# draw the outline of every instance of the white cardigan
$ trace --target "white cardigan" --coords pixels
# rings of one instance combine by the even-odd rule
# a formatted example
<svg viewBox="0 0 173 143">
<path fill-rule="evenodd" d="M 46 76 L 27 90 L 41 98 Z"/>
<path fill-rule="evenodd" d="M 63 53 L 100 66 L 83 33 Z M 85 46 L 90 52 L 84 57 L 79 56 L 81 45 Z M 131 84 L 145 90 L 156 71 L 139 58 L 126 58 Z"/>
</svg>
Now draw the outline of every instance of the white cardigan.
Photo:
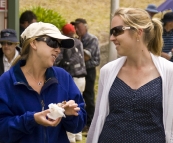
<svg viewBox="0 0 173 143">
<path fill-rule="evenodd" d="M 109 113 L 109 106 L 108 95 L 111 87 L 119 71 L 123 65 L 126 60 L 126 57 L 122 57 L 109 63 L 102 67 L 100 71 L 99 82 L 98 93 L 96 105 L 95 112 L 88 134 L 87 139 L 87 143 L 97 143 L 98 141 L 99 136 L 101 132 L 106 118 Z M 166 143 L 173 143 L 173 137 L 171 137 L 171 133 L 173 129 L 172 125 L 173 113 L 173 63 L 161 57 L 155 56 L 151 54 L 152 59 L 162 79 L 162 83 L 163 107 L 163 121 L 166 137 Z"/>
</svg>

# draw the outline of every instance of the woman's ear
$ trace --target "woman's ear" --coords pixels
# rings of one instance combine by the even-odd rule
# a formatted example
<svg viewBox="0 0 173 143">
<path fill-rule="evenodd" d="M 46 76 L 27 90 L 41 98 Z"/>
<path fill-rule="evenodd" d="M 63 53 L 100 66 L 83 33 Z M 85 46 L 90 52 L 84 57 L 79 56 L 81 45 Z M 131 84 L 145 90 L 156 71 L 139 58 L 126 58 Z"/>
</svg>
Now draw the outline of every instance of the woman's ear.
<svg viewBox="0 0 173 143">
<path fill-rule="evenodd" d="M 136 40 L 138 43 L 141 39 L 143 34 L 143 29 L 138 29 L 136 33 Z"/>
<path fill-rule="evenodd" d="M 36 45 L 35 40 L 34 40 L 30 42 L 30 46 L 34 49 L 37 49 Z"/>
<path fill-rule="evenodd" d="M 138 29 L 137 32 L 138 36 L 142 36 L 143 32 L 143 29 Z"/>
</svg>

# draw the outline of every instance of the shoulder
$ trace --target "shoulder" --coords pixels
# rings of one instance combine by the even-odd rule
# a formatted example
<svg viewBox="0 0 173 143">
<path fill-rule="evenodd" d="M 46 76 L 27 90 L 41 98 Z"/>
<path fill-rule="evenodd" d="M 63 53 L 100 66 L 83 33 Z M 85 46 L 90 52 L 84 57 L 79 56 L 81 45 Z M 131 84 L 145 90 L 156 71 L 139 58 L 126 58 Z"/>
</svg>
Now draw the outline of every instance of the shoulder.
<svg viewBox="0 0 173 143">
<path fill-rule="evenodd" d="M 8 83 L 8 85 L 11 84 L 11 82 L 12 78 L 10 77 L 14 76 L 10 74 L 11 72 L 10 73 L 11 68 L 10 70 L 5 72 L 1 75 L 0 76 L 0 86 L 4 86 L 4 87 L 7 86 Z M 3 89 L 1 87 L 0 88 Z"/>
<path fill-rule="evenodd" d="M 74 37 L 74 41 L 77 43 L 82 43 L 79 39 L 75 38 Z"/>
<path fill-rule="evenodd" d="M 68 78 L 72 76 L 67 72 L 67 71 L 60 67 L 53 66 L 52 68 L 54 72 L 56 78 L 60 80 L 65 80 L 63 81 L 70 79 Z"/>
<path fill-rule="evenodd" d="M 160 62 L 166 70 L 171 70 L 173 73 L 173 62 L 169 61 L 166 59 L 162 57 L 159 57 L 159 60 Z"/>
<path fill-rule="evenodd" d="M 152 55 L 153 61 L 154 62 L 156 67 L 157 67 L 157 69 L 165 73 L 166 72 L 173 72 L 173 62 L 169 61 L 166 59 L 162 57 L 158 56 Z"/>
<path fill-rule="evenodd" d="M 101 70 L 108 70 L 114 67 L 115 66 L 116 66 L 125 61 L 126 57 L 124 56 L 122 57 L 121 57 L 117 59 L 110 62 L 109 62 L 102 67 Z"/>
<path fill-rule="evenodd" d="M 104 65 L 101 69 L 100 72 L 102 74 L 108 74 L 117 69 L 123 65 L 126 59 L 126 57 L 124 56 L 122 57 L 121 57 Z"/>
<path fill-rule="evenodd" d="M 91 37 L 97 39 L 98 39 L 96 36 L 90 33 L 86 33 Z"/>
<path fill-rule="evenodd" d="M 68 75 L 68 72 L 62 68 L 60 67 L 53 66 L 52 68 L 56 74 L 57 72 L 58 74 L 59 75 Z"/>
<path fill-rule="evenodd" d="M 82 43 L 79 39 L 75 38 L 74 37 L 75 45 L 75 46 L 79 46 L 83 44 Z"/>
<path fill-rule="evenodd" d="M 86 33 L 85 38 L 83 38 L 89 40 L 87 39 L 91 40 L 95 40 L 98 41 L 98 38 L 94 35 L 90 33 Z"/>
</svg>

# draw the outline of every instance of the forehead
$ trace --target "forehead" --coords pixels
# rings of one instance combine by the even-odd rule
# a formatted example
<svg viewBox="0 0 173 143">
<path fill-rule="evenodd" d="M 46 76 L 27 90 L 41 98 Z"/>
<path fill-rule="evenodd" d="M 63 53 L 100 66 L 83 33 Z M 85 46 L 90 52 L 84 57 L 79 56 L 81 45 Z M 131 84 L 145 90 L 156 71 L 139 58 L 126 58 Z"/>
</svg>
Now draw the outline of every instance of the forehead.
<svg viewBox="0 0 173 143">
<path fill-rule="evenodd" d="M 121 26 L 122 25 L 123 27 L 124 23 L 121 17 L 119 16 L 114 16 L 111 22 L 111 28 L 118 26 Z"/>
<path fill-rule="evenodd" d="M 85 27 L 85 24 L 81 23 L 79 23 L 74 26 L 76 27 Z"/>
</svg>

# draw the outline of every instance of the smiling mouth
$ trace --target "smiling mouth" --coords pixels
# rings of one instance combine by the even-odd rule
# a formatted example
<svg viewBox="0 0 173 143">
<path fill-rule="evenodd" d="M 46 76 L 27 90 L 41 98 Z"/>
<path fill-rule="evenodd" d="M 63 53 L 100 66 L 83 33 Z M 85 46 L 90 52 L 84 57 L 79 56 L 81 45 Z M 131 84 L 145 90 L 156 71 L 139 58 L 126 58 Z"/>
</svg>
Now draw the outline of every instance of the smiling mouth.
<svg viewBox="0 0 173 143">
<path fill-rule="evenodd" d="M 121 44 L 115 44 L 116 47 L 120 45 Z"/>
<path fill-rule="evenodd" d="M 54 62 L 56 60 L 56 56 L 54 55 L 51 56 L 54 58 Z"/>
</svg>

